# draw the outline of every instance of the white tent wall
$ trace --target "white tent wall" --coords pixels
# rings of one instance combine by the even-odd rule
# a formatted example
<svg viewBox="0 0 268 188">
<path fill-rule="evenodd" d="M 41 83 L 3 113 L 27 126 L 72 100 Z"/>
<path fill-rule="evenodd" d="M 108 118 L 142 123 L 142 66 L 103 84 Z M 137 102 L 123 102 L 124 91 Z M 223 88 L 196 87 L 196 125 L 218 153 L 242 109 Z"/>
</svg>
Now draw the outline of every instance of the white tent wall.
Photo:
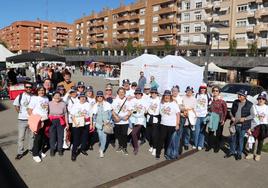
<svg viewBox="0 0 268 188">
<path fill-rule="evenodd" d="M 144 71 L 145 68 L 147 64 L 154 64 L 154 63 L 159 61 L 161 59 L 155 55 L 145 54 L 142 55 L 134 59 L 124 62 L 122 62 L 121 66 L 120 77 L 120 81 L 119 85 L 121 85 L 123 80 L 125 79 L 129 79 L 131 83 L 132 82 L 138 82 L 140 75 L 140 71 Z M 150 77 L 145 77 L 147 78 L 147 82 L 149 82 Z"/>
<path fill-rule="evenodd" d="M 0 62 L 6 62 L 6 58 L 15 55 L 11 52 L 1 44 L 0 45 Z"/>
<path fill-rule="evenodd" d="M 203 81 L 203 73 L 204 69 L 186 60 L 182 57 L 176 56 L 166 56 L 166 57 L 162 59 L 156 64 L 149 64 L 144 68 L 145 76 L 149 79 L 151 75 L 155 76 L 155 80 L 159 85 L 159 92 L 162 93 L 167 89 L 171 89 L 173 85 L 177 85 L 179 86 L 182 93 L 184 93 L 185 90 L 187 86 L 190 86 L 194 88 L 195 92 L 197 92 L 200 85 Z"/>
</svg>

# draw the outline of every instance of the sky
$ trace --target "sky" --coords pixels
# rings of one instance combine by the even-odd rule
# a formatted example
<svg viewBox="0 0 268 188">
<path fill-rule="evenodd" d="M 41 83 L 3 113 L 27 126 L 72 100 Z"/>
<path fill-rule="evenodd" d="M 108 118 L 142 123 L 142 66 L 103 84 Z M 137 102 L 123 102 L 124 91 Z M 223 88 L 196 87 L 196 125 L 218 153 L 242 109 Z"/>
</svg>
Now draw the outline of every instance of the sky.
<svg viewBox="0 0 268 188">
<path fill-rule="evenodd" d="M 104 7 L 113 8 L 117 8 L 120 4 L 121 0 L 0 0 L 0 29 L 9 25 L 16 21 L 26 20 L 33 21 L 39 19 L 41 20 L 56 21 L 71 23 L 74 23 L 75 20 L 80 18 L 84 15 L 89 15 L 93 11 L 97 12 L 101 11 Z M 124 4 L 129 4 L 136 1 L 134 0 L 123 0 Z"/>
</svg>

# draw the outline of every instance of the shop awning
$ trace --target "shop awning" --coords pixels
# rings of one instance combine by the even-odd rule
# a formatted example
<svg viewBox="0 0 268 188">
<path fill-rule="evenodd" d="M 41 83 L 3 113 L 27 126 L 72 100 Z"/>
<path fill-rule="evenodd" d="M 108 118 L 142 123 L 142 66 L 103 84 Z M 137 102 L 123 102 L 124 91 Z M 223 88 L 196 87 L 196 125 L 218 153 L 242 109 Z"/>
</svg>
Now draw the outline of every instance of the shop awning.
<svg viewBox="0 0 268 188">
<path fill-rule="evenodd" d="M 268 67 L 264 67 L 258 66 L 260 67 L 255 67 L 251 69 L 250 68 L 247 72 L 257 73 L 268 74 Z"/>
</svg>

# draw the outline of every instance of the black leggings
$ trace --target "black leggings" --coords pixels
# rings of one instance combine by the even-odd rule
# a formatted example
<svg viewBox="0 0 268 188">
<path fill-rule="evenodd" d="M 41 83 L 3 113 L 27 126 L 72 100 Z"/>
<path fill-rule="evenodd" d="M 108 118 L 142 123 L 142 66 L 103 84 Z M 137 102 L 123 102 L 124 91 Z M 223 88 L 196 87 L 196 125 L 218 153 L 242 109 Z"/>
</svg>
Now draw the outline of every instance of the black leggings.
<svg viewBox="0 0 268 188">
<path fill-rule="evenodd" d="M 115 136 L 118 140 L 119 144 L 119 147 L 126 149 L 127 147 L 127 136 L 128 128 L 128 124 L 115 124 L 114 131 Z"/>
<path fill-rule="evenodd" d="M 146 132 L 146 139 L 148 140 L 150 147 L 156 148 L 157 147 L 157 143 L 159 136 L 159 124 L 154 123 L 152 124 L 147 123 Z"/>
<path fill-rule="evenodd" d="M 156 154 L 157 157 L 159 157 L 161 153 L 161 150 L 164 144 L 165 154 L 166 152 L 170 142 L 171 137 L 175 130 L 175 126 L 170 126 L 160 125 L 160 128 L 159 141 L 157 145 Z"/>
<path fill-rule="evenodd" d="M 216 131 L 216 136 L 214 136 L 214 131 L 209 131 L 208 138 L 208 146 L 207 146 L 210 150 L 210 148 L 214 148 L 215 150 L 220 149 L 220 144 L 222 140 L 223 126 L 219 124 L 218 129 Z"/>
</svg>

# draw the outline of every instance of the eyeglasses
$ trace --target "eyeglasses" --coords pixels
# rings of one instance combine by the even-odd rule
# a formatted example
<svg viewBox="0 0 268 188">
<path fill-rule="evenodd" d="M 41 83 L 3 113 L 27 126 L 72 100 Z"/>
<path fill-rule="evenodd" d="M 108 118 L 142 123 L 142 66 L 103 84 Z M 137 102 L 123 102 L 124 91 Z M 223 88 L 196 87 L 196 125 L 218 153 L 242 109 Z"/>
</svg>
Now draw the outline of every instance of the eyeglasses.
<svg viewBox="0 0 268 188">
<path fill-rule="evenodd" d="M 219 90 L 214 90 L 211 92 L 219 92 Z"/>
<path fill-rule="evenodd" d="M 25 86 L 26 89 L 32 89 L 32 86 Z"/>
</svg>

